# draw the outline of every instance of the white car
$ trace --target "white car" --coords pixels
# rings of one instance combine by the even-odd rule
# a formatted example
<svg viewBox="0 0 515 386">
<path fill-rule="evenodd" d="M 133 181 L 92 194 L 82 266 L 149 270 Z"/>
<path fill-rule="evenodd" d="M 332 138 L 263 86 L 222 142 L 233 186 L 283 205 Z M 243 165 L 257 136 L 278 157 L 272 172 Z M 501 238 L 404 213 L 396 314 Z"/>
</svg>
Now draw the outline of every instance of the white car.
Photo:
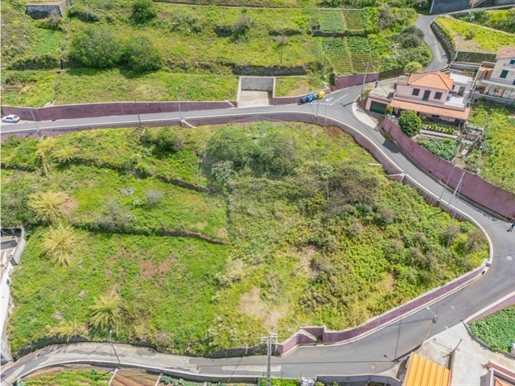
<svg viewBox="0 0 515 386">
<path fill-rule="evenodd" d="M 12 123 L 16 123 L 20 121 L 20 117 L 16 115 L 10 114 L 12 115 L 8 115 L 2 118 L 2 121 L 5 122 Z"/>
</svg>

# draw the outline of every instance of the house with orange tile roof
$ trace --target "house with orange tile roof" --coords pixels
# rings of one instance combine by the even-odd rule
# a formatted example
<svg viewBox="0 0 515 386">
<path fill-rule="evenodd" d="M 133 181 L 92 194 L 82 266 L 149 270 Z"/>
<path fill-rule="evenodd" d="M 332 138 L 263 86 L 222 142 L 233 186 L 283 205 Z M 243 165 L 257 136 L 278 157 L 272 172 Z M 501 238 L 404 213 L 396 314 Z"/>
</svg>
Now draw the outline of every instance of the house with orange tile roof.
<svg viewBox="0 0 515 386">
<path fill-rule="evenodd" d="M 494 99 L 494 101 L 505 103 L 515 103 L 515 46 L 507 46 L 498 50 L 494 67 L 482 65 L 479 71 L 476 92 L 493 97 L 499 98 L 499 100 Z"/>
<path fill-rule="evenodd" d="M 424 73 L 413 73 L 409 77 L 405 76 L 399 78 L 390 105 L 394 110 L 398 114 L 405 110 L 410 110 L 415 111 L 423 117 L 438 121 L 445 121 L 451 123 L 460 124 L 466 121 L 470 113 L 469 101 L 473 84 L 473 78 L 467 76 L 456 72 L 447 73 L 441 72 L 428 72 Z"/>
</svg>

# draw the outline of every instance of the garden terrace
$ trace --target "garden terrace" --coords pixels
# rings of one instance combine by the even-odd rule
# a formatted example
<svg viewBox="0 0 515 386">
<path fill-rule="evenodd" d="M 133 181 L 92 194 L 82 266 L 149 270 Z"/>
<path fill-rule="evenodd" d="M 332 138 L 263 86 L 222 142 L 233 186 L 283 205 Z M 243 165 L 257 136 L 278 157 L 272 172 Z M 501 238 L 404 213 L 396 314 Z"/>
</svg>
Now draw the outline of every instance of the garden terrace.
<svg viewBox="0 0 515 386">
<path fill-rule="evenodd" d="M 2 30 L 4 40 L 28 40 L 16 48 L 16 56 L 9 50 L 2 50 L 2 62 L 9 70 L 3 80 L 3 86 L 9 92 L 2 93 L 2 104 L 20 106 L 43 106 L 48 103 L 61 104 L 114 101 L 217 100 L 235 100 L 238 80 L 235 74 L 253 73 L 257 70 L 270 76 L 295 74 L 278 87 L 278 96 L 298 95 L 319 87 L 322 69 L 342 75 L 367 71 L 384 71 L 403 68 L 410 60 L 425 63 L 430 60 L 430 49 L 420 42 L 408 47 L 405 39 L 412 33 L 404 29 L 414 25 L 416 14 L 413 10 L 392 8 L 388 12 L 388 23 L 379 24 L 379 11 L 371 7 L 360 10 L 301 8 L 254 8 L 211 6 L 185 6 L 166 3 L 154 3 L 155 17 L 139 24 L 132 18 L 131 3 L 120 1 L 114 6 L 101 1 L 94 3 L 74 2 L 63 19 L 38 21 L 28 19 L 8 1 L 1 4 L 7 20 L 18 20 L 25 27 L 7 23 Z M 93 41 L 109 40 L 112 48 L 104 55 L 94 58 L 76 50 L 85 34 Z M 147 53 L 137 51 L 142 46 L 150 47 Z M 134 62 L 126 58 L 140 58 Z"/>
</svg>

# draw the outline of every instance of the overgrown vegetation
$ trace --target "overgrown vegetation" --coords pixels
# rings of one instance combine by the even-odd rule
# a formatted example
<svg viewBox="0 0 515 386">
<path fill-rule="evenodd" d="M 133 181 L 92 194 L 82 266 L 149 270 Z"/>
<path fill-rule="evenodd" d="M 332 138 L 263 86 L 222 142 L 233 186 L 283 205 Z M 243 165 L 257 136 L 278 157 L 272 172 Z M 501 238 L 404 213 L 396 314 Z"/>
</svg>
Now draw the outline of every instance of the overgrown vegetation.
<svg viewBox="0 0 515 386">
<path fill-rule="evenodd" d="M 181 98 L 189 100 L 231 100 L 236 98 L 237 80 L 235 73 L 249 73 L 255 67 L 294 69 L 308 72 L 306 77 L 321 79 L 321 71 L 348 74 L 367 70 L 384 71 L 403 68 L 409 62 L 427 63 L 430 59 L 430 49 L 416 39 L 417 31 L 412 29 L 417 14 L 410 8 L 365 8 L 361 10 L 322 10 L 304 3 L 299 7 L 282 9 L 209 6 L 185 6 L 136 0 L 132 2 L 76 2 L 68 8 L 64 17 L 52 16 L 42 21 L 35 21 L 18 14 L 22 10 L 8 1 L 1 4 L 18 24 L 21 17 L 28 26 L 24 33 L 7 18 L 2 33 L 5 41 L 10 41 L 14 31 L 18 39 L 24 38 L 23 51 L 11 57 L 11 52 L 18 50 L 2 51 L 3 66 L 9 70 L 3 80 L 2 104 L 42 106 L 49 102 L 56 104 L 130 100 L 173 100 L 175 87 L 184 85 Z M 317 35 L 320 30 L 368 36 L 335 37 L 331 40 Z M 65 71 L 48 71 L 63 66 Z M 294 96 L 298 88 L 285 93 Z M 324 49 L 328 44 L 338 49 Z"/>
<path fill-rule="evenodd" d="M 420 145 L 432 153 L 448 161 L 452 161 L 456 154 L 458 145 L 458 141 L 451 139 L 422 138 L 415 141 Z"/>
<path fill-rule="evenodd" d="M 478 171 L 483 178 L 496 185 L 508 191 L 515 193 L 515 158 L 511 155 L 515 141 L 515 111 L 511 109 L 478 104 L 474 108 L 469 121 L 472 125 L 487 128 L 486 135 L 486 140 L 482 144 L 481 149 L 475 148 L 471 151 L 465 161 L 466 166 L 469 170 Z"/>
<path fill-rule="evenodd" d="M 496 10 L 480 10 L 461 15 L 456 15 L 455 17 L 461 20 L 487 27 L 504 31 L 506 32 L 515 33 L 515 7 L 510 9 Z"/>
<path fill-rule="evenodd" d="M 460 51 L 479 52 L 489 52 L 496 53 L 501 47 L 515 45 L 515 35 L 483 27 L 478 25 L 448 17 L 439 17 L 434 20 L 453 39 L 453 43 L 456 48 L 459 44 Z"/>
<path fill-rule="evenodd" d="M 483 319 L 470 323 L 469 326 L 473 334 L 487 344 L 493 351 L 503 351 L 510 352 L 511 346 L 515 340 L 515 330 L 513 327 L 515 324 L 515 306 L 510 306 Z"/>
<path fill-rule="evenodd" d="M 24 223 L 30 236 L 21 266 L 13 272 L 12 291 L 16 307 L 10 320 L 9 335 L 15 352 L 25 345 L 49 337 L 70 338 L 77 335 L 106 340 L 111 329 L 116 341 L 146 341 L 171 352 L 202 354 L 222 348 L 257 344 L 255 337 L 267 331 L 278 331 L 282 340 L 302 325 L 313 324 L 339 329 L 359 324 L 477 266 L 487 255 L 486 239 L 472 224 L 453 221 L 446 213 L 428 205 L 415 190 L 387 179 L 369 155 L 338 129 L 291 123 L 260 123 L 222 127 L 97 130 L 81 132 L 41 140 L 12 139 L 2 142 L 2 220 L 5 225 Z M 45 247 L 58 225 L 46 226 L 49 221 L 34 216 L 39 207 L 27 207 L 28 196 L 38 192 L 63 192 L 69 199 L 56 204 L 57 224 L 74 233 L 73 251 L 57 242 L 53 248 Z M 61 247 L 69 254 L 68 264 L 57 264 L 47 257 Z"/>
<path fill-rule="evenodd" d="M 31 376 L 23 381 L 27 386 L 50 385 L 70 386 L 75 385 L 94 386 L 107 385 L 112 376 L 111 372 L 107 372 L 92 370 L 62 370 L 64 371 L 50 372 L 52 373 L 38 376 Z"/>
</svg>

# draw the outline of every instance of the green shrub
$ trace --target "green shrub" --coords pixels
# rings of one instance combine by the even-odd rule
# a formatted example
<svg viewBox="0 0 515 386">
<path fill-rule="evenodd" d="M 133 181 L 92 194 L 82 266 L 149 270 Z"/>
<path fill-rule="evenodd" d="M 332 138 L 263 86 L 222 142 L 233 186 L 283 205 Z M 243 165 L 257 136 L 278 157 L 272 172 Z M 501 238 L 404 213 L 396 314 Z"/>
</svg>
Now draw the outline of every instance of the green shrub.
<svg viewBox="0 0 515 386">
<path fill-rule="evenodd" d="M 158 71 L 162 66 L 163 62 L 160 54 L 156 48 L 146 36 L 137 36 L 139 37 L 130 38 L 125 44 L 122 60 L 127 67 L 136 72 L 140 73 L 150 71 Z"/>
<path fill-rule="evenodd" d="M 399 124 L 401 128 L 408 136 L 412 137 L 419 133 L 422 126 L 422 121 L 416 112 L 412 111 L 403 111 L 399 119 Z"/>
<path fill-rule="evenodd" d="M 88 28 L 74 37 L 71 43 L 70 52 L 69 56 L 71 60 L 79 62 L 88 67 L 103 69 L 117 66 L 120 62 L 123 51 L 123 46 L 120 40 L 110 28 L 106 27 L 100 27 L 98 28 Z"/>
<path fill-rule="evenodd" d="M 131 18 L 135 23 L 139 24 L 143 24 L 149 22 L 157 16 L 157 12 L 155 8 L 154 4 L 152 0 L 134 0 L 132 6 L 132 11 Z"/>
<path fill-rule="evenodd" d="M 102 19 L 98 14 L 92 11 L 87 7 L 80 4 L 74 4 L 67 8 L 67 13 L 68 17 L 72 18 L 76 18 L 82 21 L 87 22 L 98 22 Z"/>
</svg>

